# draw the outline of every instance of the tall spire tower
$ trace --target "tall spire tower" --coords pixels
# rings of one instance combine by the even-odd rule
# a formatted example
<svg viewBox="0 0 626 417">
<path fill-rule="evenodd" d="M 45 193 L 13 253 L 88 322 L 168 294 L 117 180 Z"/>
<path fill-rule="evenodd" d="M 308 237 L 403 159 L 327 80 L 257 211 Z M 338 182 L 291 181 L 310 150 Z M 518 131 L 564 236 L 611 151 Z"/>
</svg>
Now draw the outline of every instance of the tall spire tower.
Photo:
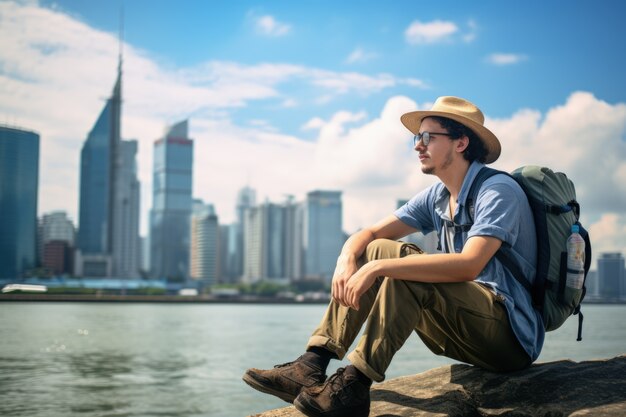
<svg viewBox="0 0 626 417">
<path fill-rule="evenodd" d="M 123 23 L 121 22 L 117 77 L 110 97 L 83 145 L 81 153 L 81 172 L 78 246 L 80 253 L 77 263 L 82 262 L 84 267 L 78 266 L 77 271 L 82 276 L 114 276 L 122 278 L 136 276 L 138 268 L 138 241 L 139 185 L 137 180 L 135 159 L 137 148 L 137 141 L 121 141 L 122 72 Z M 132 252 L 135 259 L 131 263 L 123 261 Z"/>
</svg>

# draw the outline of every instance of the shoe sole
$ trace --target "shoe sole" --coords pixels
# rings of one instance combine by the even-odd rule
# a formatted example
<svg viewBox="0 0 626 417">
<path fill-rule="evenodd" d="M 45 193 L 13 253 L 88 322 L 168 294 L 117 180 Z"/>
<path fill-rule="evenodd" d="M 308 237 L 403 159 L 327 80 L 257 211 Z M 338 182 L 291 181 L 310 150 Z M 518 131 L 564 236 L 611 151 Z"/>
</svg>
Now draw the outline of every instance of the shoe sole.
<svg viewBox="0 0 626 417">
<path fill-rule="evenodd" d="M 289 403 L 293 403 L 296 397 L 288 393 L 274 389 L 271 387 L 267 386 L 253 378 L 250 374 L 246 373 L 242 378 L 244 382 L 256 390 L 261 392 L 275 396 Z"/>
<path fill-rule="evenodd" d="M 296 398 L 293 403 L 293 404 L 297 410 L 304 414 L 308 417 L 327 417 L 323 412 L 318 412 L 317 410 L 309 408 L 308 404 L 305 403 Z M 353 410 L 354 414 L 351 413 L 350 416 L 356 415 L 357 416 L 369 416 L 370 410 L 369 406 L 365 409 Z"/>
<path fill-rule="evenodd" d="M 308 417 L 324 417 L 324 416 L 306 407 L 306 405 L 298 401 L 297 397 L 293 403 L 296 409 Z"/>
</svg>

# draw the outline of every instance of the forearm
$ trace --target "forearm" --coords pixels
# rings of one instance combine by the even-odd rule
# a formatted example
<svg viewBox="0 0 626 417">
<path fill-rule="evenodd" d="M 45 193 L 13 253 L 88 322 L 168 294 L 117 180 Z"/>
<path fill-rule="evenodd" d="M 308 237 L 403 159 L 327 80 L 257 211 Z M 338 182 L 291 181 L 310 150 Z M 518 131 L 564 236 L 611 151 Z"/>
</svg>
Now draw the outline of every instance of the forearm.
<svg viewBox="0 0 626 417">
<path fill-rule="evenodd" d="M 481 272 L 500 247 L 502 242 L 496 238 L 485 236 L 474 236 L 467 241 L 461 253 L 440 254 L 409 256 L 403 258 L 378 260 L 367 264 L 369 274 L 376 276 L 385 276 L 390 278 L 423 282 L 461 282 L 474 280 Z"/>
<path fill-rule="evenodd" d="M 386 259 L 375 261 L 368 266 L 373 269 L 371 272 L 377 276 L 383 276 L 401 280 L 436 283 L 445 282 L 462 282 L 474 280 L 483 268 L 476 265 L 476 261 L 466 254 L 460 253 L 458 254 L 439 254 L 412 256 L 402 258 L 390 259 Z"/>
</svg>

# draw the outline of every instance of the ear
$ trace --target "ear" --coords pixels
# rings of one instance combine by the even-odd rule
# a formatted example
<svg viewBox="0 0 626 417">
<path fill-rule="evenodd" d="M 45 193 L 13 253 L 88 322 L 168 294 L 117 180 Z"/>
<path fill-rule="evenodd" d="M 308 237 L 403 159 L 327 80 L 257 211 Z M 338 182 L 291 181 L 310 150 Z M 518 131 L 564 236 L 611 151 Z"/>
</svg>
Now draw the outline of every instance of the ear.
<svg viewBox="0 0 626 417">
<path fill-rule="evenodd" d="M 455 150 L 460 153 L 462 153 L 466 150 L 469 145 L 469 139 L 467 135 L 463 135 L 462 137 L 456 140 L 456 146 Z"/>
</svg>

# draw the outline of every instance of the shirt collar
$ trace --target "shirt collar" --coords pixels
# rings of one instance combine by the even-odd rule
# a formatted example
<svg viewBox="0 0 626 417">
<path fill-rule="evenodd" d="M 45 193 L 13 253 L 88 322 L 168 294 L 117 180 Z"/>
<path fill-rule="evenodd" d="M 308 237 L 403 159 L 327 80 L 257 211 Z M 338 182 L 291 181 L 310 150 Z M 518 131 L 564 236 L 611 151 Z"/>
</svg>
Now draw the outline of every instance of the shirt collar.
<svg viewBox="0 0 626 417">
<path fill-rule="evenodd" d="M 477 161 L 472 161 L 464 178 L 458 200 L 457 211 L 460 206 L 464 206 L 466 201 L 468 192 L 471 187 L 471 185 L 478 173 L 485 165 Z M 445 218 L 449 217 L 447 212 L 450 193 L 445 186 L 441 183 L 441 187 L 435 201 L 435 211 L 439 217 Z"/>
</svg>

